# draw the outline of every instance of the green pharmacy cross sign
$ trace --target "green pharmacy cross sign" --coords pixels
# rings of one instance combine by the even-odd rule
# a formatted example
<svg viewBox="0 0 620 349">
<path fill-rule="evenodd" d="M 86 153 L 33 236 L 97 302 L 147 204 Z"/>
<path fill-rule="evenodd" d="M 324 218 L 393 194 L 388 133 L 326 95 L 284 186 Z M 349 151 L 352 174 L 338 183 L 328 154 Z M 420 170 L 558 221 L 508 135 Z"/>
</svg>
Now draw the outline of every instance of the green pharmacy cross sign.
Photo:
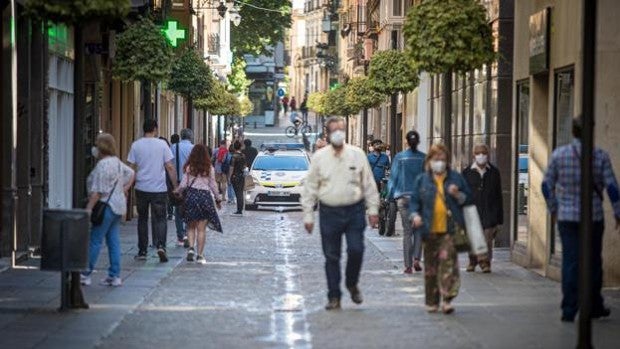
<svg viewBox="0 0 620 349">
<path fill-rule="evenodd" d="M 164 29 L 162 27 L 162 31 L 173 47 L 178 47 L 178 40 L 185 39 L 186 37 L 186 29 L 179 29 L 178 21 L 170 20 L 166 22 Z"/>
</svg>

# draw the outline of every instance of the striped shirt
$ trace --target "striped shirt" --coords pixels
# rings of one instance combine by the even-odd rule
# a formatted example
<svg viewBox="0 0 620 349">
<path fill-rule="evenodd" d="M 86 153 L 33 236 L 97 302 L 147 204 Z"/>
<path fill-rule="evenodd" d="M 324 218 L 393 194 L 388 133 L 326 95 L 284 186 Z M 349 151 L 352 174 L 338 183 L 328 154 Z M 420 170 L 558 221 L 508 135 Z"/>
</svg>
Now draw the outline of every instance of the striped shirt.
<svg viewBox="0 0 620 349">
<path fill-rule="evenodd" d="M 542 184 L 542 189 L 550 214 L 557 214 L 558 221 L 580 222 L 580 218 L 581 154 L 581 140 L 575 139 L 570 144 L 557 148 L 553 153 Z M 592 194 L 593 216 L 593 221 L 603 221 L 604 217 L 602 202 L 602 194 L 605 189 L 611 201 L 615 217 L 620 217 L 620 196 L 617 182 L 609 156 L 604 150 L 595 147 L 593 154 L 593 181 L 596 189 Z"/>
</svg>

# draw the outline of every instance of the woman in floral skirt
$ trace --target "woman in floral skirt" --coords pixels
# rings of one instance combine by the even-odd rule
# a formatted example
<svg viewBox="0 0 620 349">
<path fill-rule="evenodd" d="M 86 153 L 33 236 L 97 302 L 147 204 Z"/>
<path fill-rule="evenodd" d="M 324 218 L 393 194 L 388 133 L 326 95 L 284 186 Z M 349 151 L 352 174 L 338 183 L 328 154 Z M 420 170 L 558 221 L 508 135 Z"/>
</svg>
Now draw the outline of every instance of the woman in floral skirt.
<svg viewBox="0 0 620 349">
<path fill-rule="evenodd" d="M 208 152 L 206 146 L 200 144 L 196 144 L 191 152 L 186 164 L 184 166 L 184 176 L 178 190 L 185 190 L 185 198 L 183 219 L 187 225 L 188 240 L 190 246 L 187 253 L 187 261 L 192 262 L 195 260 L 201 264 L 207 264 L 203 254 L 206 238 L 206 230 L 207 226 L 211 229 L 222 233 L 221 224 L 216 209 L 221 209 L 221 200 L 215 178 L 215 171 L 211 164 L 211 160 Z M 197 252 L 194 246 L 197 244 Z"/>
</svg>

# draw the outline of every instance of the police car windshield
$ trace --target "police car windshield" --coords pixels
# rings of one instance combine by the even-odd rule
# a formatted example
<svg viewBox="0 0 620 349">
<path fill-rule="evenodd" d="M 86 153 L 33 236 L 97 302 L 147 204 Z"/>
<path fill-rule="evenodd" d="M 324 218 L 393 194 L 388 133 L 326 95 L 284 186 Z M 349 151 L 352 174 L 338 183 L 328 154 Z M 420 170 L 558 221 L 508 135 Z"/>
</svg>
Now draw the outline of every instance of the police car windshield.
<svg viewBox="0 0 620 349">
<path fill-rule="evenodd" d="M 262 156 L 255 159 L 253 166 L 253 170 L 260 171 L 308 171 L 308 162 L 304 157 L 300 156 Z"/>
</svg>

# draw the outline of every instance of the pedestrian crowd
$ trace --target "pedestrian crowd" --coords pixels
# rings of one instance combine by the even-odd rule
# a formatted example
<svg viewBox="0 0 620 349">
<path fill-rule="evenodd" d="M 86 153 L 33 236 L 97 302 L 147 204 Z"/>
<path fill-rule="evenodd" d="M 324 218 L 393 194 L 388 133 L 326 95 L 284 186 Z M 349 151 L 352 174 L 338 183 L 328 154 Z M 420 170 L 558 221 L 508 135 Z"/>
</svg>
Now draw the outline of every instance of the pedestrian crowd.
<svg viewBox="0 0 620 349">
<path fill-rule="evenodd" d="M 171 137 L 172 145 L 163 137 L 158 137 L 158 123 L 150 118 L 143 123 L 144 136 L 132 144 L 127 159 L 128 166 L 118 157 L 115 140 L 112 135 L 105 133 L 98 134 L 92 154 L 98 162 L 86 180 L 89 197 L 86 209 L 91 212 L 91 228 L 88 269 L 79 276 L 81 284 L 87 286 L 92 284 L 91 275 L 96 265 L 104 238 L 107 244 L 110 264 L 107 277 L 101 280 L 101 284 L 111 286 L 122 286 L 120 261 L 121 257 L 119 229 L 122 217 L 127 213 L 128 199 L 131 188 L 135 188 L 135 195 L 138 218 L 138 252 L 134 259 L 144 262 L 148 257 L 149 240 L 149 216 L 151 228 L 151 247 L 155 249 L 161 263 L 168 262 L 167 245 L 167 219 L 174 219 L 178 245 L 187 249 L 186 261 L 206 264 L 204 253 L 207 228 L 217 232 L 223 232 L 218 212 L 222 207 L 221 203 L 226 200 L 237 205 L 237 211 L 232 215 L 241 216 L 244 208 L 244 183 L 248 170 L 258 153 L 249 139 L 245 139 L 243 144 L 237 140 L 228 148 L 225 139 L 213 152 L 207 145 L 193 144 L 194 135 L 192 129 L 185 129 Z"/>
<path fill-rule="evenodd" d="M 477 266 L 485 273 L 491 273 L 494 241 L 503 222 L 503 204 L 502 185 L 499 169 L 490 162 L 490 148 L 485 144 L 474 145 L 472 161 L 461 172 L 452 166 L 450 150 L 442 144 L 431 144 L 427 155 L 419 151 L 420 137 L 416 130 L 406 133 L 408 148 L 392 157 L 381 140 L 370 141 L 367 156 L 361 148 L 346 144 L 346 126 L 343 119 L 332 117 L 326 121 L 323 134 L 317 142 L 301 200 L 306 231 L 311 234 L 315 227 L 315 208 L 318 204 L 319 229 L 324 253 L 328 292 L 326 310 L 340 309 L 342 296 L 340 263 L 343 235 L 347 243 L 347 262 L 345 276 L 345 285 L 354 303 L 363 303 L 359 282 L 364 250 L 364 233 L 367 222 L 375 228 L 379 221 L 380 191 L 387 178 L 387 200 L 395 200 L 402 219 L 403 231 L 404 274 L 424 271 L 426 309 L 430 313 L 442 312 L 449 315 L 454 312 L 453 300 L 457 297 L 460 287 L 458 252 L 469 251 L 469 263 L 465 271 L 474 272 Z M 580 116 L 573 121 L 573 143 L 554 150 L 542 187 L 553 222 L 557 224 L 562 240 L 562 321 L 573 322 L 578 310 L 579 201 L 581 178 L 580 170 L 581 134 L 582 122 Z M 593 318 L 608 317 L 610 313 L 601 295 L 602 279 L 603 191 L 607 190 L 616 218 L 616 229 L 620 229 L 620 191 L 607 153 L 597 147 L 593 153 L 594 193 L 593 197 L 592 266 Z M 464 230 L 479 231 L 479 239 L 467 239 Z M 474 253 L 473 243 L 480 245 L 484 253 Z"/>
<path fill-rule="evenodd" d="M 368 224 L 374 229 L 380 222 L 380 190 L 385 192 L 385 199 L 394 201 L 402 220 L 404 274 L 424 271 L 425 303 L 428 312 L 451 314 L 460 288 L 458 253 L 469 250 L 469 263 L 465 271 L 473 273 L 478 266 L 485 273 L 491 273 L 494 241 L 503 222 L 502 185 L 499 169 L 490 161 L 490 148 L 485 144 L 474 145 L 472 161 L 461 172 L 452 165 L 450 150 L 442 144 L 431 144 L 427 154 L 420 151 L 420 135 L 414 129 L 405 135 L 408 148 L 391 157 L 389 146 L 377 139 L 370 143 L 368 153 L 346 142 L 346 124 L 342 118 L 330 117 L 325 123 L 305 179 L 301 201 L 304 229 L 311 234 L 315 231 L 315 210 L 318 206 L 318 224 L 325 261 L 327 284 L 327 310 L 341 309 L 341 260 L 343 236 L 347 244 L 347 263 L 345 271 L 345 285 L 354 303 L 361 305 L 363 298 L 359 283 L 364 253 L 364 232 Z M 133 143 L 127 156 L 128 167 L 118 156 L 114 138 L 108 133 L 99 134 L 91 153 L 98 160 L 86 183 L 89 195 L 87 210 L 91 211 L 92 224 L 88 269 L 80 275 L 81 285 L 89 285 L 104 239 L 108 247 L 109 263 L 108 276 L 101 281 L 104 285 L 121 286 L 119 225 L 122 217 L 127 213 L 127 198 L 132 187 L 135 191 L 138 220 L 138 252 L 135 260 L 146 260 L 149 246 L 149 216 L 151 227 L 151 245 L 162 263 L 169 261 L 166 250 L 167 218 L 174 216 L 178 245 L 187 249 L 187 261 L 205 264 L 204 252 L 207 228 L 217 232 L 223 232 L 218 212 L 224 202 L 237 205 L 234 216 L 243 216 L 245 178 L 258 152 L 249 139 L 233 141 L 230 145 L 224 139 L 214 151 L 202 144 L 193 145 L 193 132 L 188 128 L 171 137 L 172 145 L 159 138 L 157 121 L 149 119 L 143 125 L 144 136 Z M 576 117 L 573 122 L 574 141 L 553 151 L 541 188 L 554 224 L 559 231 L 562 242 L 562 321 L 573 322 L 578 312 L 578 294 L 580 198 L 581 175 L 580 171 L 582 118 Z M 593 158 L 594 193 L 593 198 L 592 269 L 593 319 L 611 315 L 601 295 L 602 281 L 603 192 L 607 191 L 616 219 L 616 229 L 620 229 L 620 191 L 608 154 L 595 147 Z M 474 253 L 472 233 L 478 229 L 484 253 Z M 471 248 L 464 248 L 468 241 L 463 242 L 464 228 L 469 231 Z M 286 105 L 295 111 L 294 96 Z"/>
</svg>

